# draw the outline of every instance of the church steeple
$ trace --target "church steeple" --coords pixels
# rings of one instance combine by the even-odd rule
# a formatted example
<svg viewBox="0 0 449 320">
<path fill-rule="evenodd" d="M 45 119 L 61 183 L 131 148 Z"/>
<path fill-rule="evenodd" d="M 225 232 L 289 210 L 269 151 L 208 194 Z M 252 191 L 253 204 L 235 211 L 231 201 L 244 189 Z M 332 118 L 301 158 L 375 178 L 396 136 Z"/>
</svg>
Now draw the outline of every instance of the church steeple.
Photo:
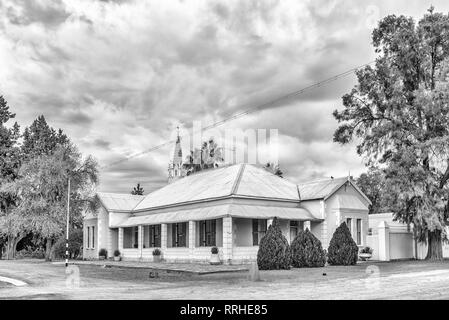
<svg viewBox="0 0 449 320">
<path fill-rule="evenodd" d="M 179 133 L 179 125 L 177 128 L 177 135 L 174 152 L 173 156 L 173 160 L 169 163 L 168 170 L 168 181 L 169 183 L 178 178 L 182 177 L 182 154 L 181 139 Z"/>
</svg>

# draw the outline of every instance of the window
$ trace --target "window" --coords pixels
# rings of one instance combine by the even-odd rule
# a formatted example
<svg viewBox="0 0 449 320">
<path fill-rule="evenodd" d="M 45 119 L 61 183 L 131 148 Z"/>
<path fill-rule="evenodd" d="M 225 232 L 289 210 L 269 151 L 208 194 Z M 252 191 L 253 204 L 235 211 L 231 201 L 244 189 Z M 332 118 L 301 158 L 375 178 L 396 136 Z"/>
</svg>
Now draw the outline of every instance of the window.
<svg viewBox="0 0 449 320">
<path fill-rule="evenodd" d="M 188 223 L 174 223 L 176 224 L 172 224 L 172 247 L 186 247 L 187 224 Z"/>
<path fill-rule="evenodd" d="M 290 244 L 294 240 L 298 233 L 299 227 L 299 222 L 297 221 L 290 221 Z"/>
<path fill-rule="evenodd" d="M 357 245 L 361 245 L 362 239 L 361 233 L 362 231 L 361 232 L 362 226 L 361 228 L 362 222 L 362 220 L 361 219 L 357 219 L 356 224 L 356 231 L 357 241 Z"/>
<path fill-rule="evenodd" d="M 257 219 L 253 219 L 252 221 L 253 245 L 259 245 L 260 241 L 265 234 L 267 230 L 267 220 Z"/>
<path fill-rule="evenodd" d="M 200 240 L 199 245 L 202 246 L 215 246 L 216 244 L 216 220 L 206 220 L 204 221 L 200 221 L 199 223 L 200 231 L 199 229 Z"/>
<path fill-rule="evenodd" d="M 95 247 L 95 227 L 93 226 L 91 227 L 92 233 L 92 243 L 91 248 L 94 249 Z"/>
<path fill-rule="evenodd" d="M 90 228 L 88 225 L 87 230 L 87 239 L 86 248 L 89 249 L 90 249 Z"/>
<path fill-rule="evenodd" d="M 161 225 L 151 225 L 147 227 L 148 229 L 148 247 L 160 247 L 161 245 Z"/>
<path fill-rule="evenodd" d="M 133 227 L 133 248 L 138 248 L 139 238 L 139 236 L 138 227 Z"/>
</svg>

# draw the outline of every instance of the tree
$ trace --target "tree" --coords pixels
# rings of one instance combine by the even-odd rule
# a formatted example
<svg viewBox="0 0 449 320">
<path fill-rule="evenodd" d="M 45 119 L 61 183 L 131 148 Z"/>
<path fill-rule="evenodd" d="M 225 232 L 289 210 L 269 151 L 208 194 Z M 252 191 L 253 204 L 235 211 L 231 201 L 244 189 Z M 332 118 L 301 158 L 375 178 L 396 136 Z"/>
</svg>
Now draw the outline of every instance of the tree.
<svg viewBox="0 0 449 320">
<path fill-rule="evenodd" d="M 279 223 L 277 218 L 275 217 L 272 223 L 269 227 L 264 237 L 260 240 L 258 253 L 257 254 L 257 260 L 258 266 L 260 270 L 267 270 L 290 269 L 290 249 L 287 240 L 283 235 L 280 228 Z"/>
<path fill-rule="evenodd" d="M 328 263 L 332 265 L 355 265 L 358 259 L 358 247 L 353 239 L 349 230 L 345 222 L 343 222 L 335 231 L 329 245 L 328 252 Z"/>
<path fill-rule="evenodd" d="M 326 262 L 326 254 L 322 247 L 321 241 L 312 234 L 307 228 L 305 231 L 300 231 L 292 242 L 290 247 L 291 251 L 291 258 L 293 267 L 301 268 L 302 267 L 323 267 Z"/>
<path fill-rule="evenodd" d="M 280 168 L 279 165 L 274 165 L 276 164 L 270 163 L 268 162 L 264 167 L 266 170 L 274 174 L 275 175 L 280 176 L 278 177 L 283 178 L 283 173 Z"/>
<path fill-rule="evenodd" d="M 31 159 L 22 165 L 19 171 L 19 177 L 14 181 L 3 186 L 3 191 L 16 196 L 18 200 L 17 205 L 12 211 L 11 217 L 20 222 L 21 228 L 27 232 L 32 232 L 39 235 L 46 243 L 46 259 L 51 261 L 51 254 L 54 241 L 64 233 L 66 222 L 68 183 L 69 177 L 71 182 L 70 197 L 70 214 L 72 226 L 76 226 L 82 218 L 81 213 L 94 202 L 94 187 L 98 180 L 98 174 L 97 163 L 90 156 L 83 160 L 81 155 L 73 145 L 58 146 L 52 154 L 44 155 Z"/>
<path fill-rule="evenodd" d="M 186 158 L 183 164 L 183 171 L 184 169 L 187 175 L 206 169 L 215 168 L 219 166 L 224 160 L 222 153 L 222 148 L 218 147 L 218 145 L 212 137 L 208 141 L 204 141 L 200 149 L 191 150 L 190 155 L 186 157 Z"/>
<path fill-rule="evenodd" d="M 48 125 L 44 116 L 42 115 L 33 121 L 30 127 L 25 128 L 23 136 L 23 141 L 22 150 L 25 155 L 27 159 L 38 156 L 45 155 L 49 155 L 54 152 L 59 145 L 66 145 L 70 143 L 68 138 L 61 129 L 56 130 Z"/>
<path fill-rule="evenodd" d="M 449 200 L 447 183 L 449 179 L 449 70 L 449 15 L 434 12 L 433 6 L 417 24 L 412 18 L 390 15 L 380 21 L 372 36 L 375 49 L 380 54 L 373 69 L 369 66 L 357 72 L 358 83 L 351 92 L 343 97 L 344 110 L 333 112 L 340 125 L 334 135 L 334 141 L 345 144 L 358 139 L 357 152 L 367 158 L 367 165 L 377 165 L 382 167 L 385 173 L 385 181 L 396 198 L 398 208 L 395 214 L 395 218 L 407 224 L 412 223 L 421 241 L 428 241 L 428 259 L 442 259 L 442 240 L 446 237 L 445 228 L 448 221 Z"/>
<path fill-rule="evenodd" d="M 16 121 L 10 129 L 6 125 L 10 120 L 15 118 L 15 115 L 9 111 L 9 106 L 3 96 L 0 96 L 0 237 L 6 240 L 1 242 L 0 252 L 5 242 L 6 246 L 6 258 L 10 259 L 14 257 L 15 249 L 18 242 L 21 238 L 21 231 L 17 224 L 18 220 L 15 220 L 11 212 L 15 205 L 16 201 L 16 197 L 7 193 L 1 191 L 2 186 L 15 180 L 17 176 L 21 161 L 21 153 L 18 144 L 18 140 L 20 136 L 20 131 L 19 126 Z"/>
<path fill-rule="evenodd" d="M 135 186 L 131 192 L 132 195 L 143 195 L 144 193 L 144 189 L 140 187 L 140 183 L 138 183 L 136 187 Z"/>
<path fill-rule="evenodd" d="M 388 212 L 392 212 L 396 211 L 397 207 L 396 202 L 396 197 L 390 191 L 389 185 L 385 182 L 385 174 L 382 170 L 372 167 L 370 167 L 367 173 L 362 173 L 356 181 L 356 184 L 361 190 L 370 200 L 372 203 L 369 208 L 369 214 L 375 214 Z"/>
</svg>

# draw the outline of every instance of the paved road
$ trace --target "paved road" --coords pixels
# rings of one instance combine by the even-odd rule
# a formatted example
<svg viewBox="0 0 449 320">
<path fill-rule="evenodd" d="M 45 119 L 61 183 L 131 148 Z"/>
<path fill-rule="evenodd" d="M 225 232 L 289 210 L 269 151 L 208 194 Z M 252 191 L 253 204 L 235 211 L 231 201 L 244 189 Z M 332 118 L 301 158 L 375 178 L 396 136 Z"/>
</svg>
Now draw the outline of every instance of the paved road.
<svg viewBox="0 0 449 320">
<path fill-rule="evenodd" d="M 449 261 L 435 263 L 418 261 L 364 264 L 351 267 L 329 267 L 313 269 L 295 269 L 287 271 L 267 271 L 261 272 L 262 281 L 254 282 L 247 280 L 247 272 L 225 274 L 195 275 L 165 274 L 156 279 L 150 279 L 146 270 L 106 268 L 95 266 L 70 267 L 67 271 L 62 264 L 53 264 L 40 261 L 10 261 L 0 260 L 0 276 L 9 277 L 28 282 L 26 287 L 0 286 L 0 298 L 7 299 L 192 299 L 403 299 L 449 299 Z"/>
</svg>

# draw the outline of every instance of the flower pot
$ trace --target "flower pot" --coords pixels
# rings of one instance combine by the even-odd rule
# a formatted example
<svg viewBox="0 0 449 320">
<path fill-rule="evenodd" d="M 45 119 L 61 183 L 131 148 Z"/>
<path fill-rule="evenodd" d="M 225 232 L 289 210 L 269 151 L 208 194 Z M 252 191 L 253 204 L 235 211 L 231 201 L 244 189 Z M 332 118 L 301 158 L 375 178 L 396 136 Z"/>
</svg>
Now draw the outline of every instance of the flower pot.
<svg viewBox="0 0 449 320">
<path fill-rule="evenodd" d="M 161 260 L 161 256 L 159 255 L 153 255 L 153 262 L 160 262 Z"/>
<path fill-rule="evenodd" d="M 362 261 L 366 261 L 370 259 L 372 256 L 372 254 L 368 253 L 360 253 L 359 256 Z"/>
<path fill-rule="evenodd" d="M 104 260 L 107 258 L 104 256 L 99 256 L 99 260 Z"/>
<path fill-rule="evenodd" d="M 217 265 L 221 264 L 220 257 L 219 259 L 219 255 L 218 253 L 216 254 L 211 254 L 210 260 L 210 264 L 213 265 Z"/>
<path fill-rule="evenodd" d="M 121 257 L 119 256 L 114 256 L 114 261 L 121 261 Z"/>
</svg>

